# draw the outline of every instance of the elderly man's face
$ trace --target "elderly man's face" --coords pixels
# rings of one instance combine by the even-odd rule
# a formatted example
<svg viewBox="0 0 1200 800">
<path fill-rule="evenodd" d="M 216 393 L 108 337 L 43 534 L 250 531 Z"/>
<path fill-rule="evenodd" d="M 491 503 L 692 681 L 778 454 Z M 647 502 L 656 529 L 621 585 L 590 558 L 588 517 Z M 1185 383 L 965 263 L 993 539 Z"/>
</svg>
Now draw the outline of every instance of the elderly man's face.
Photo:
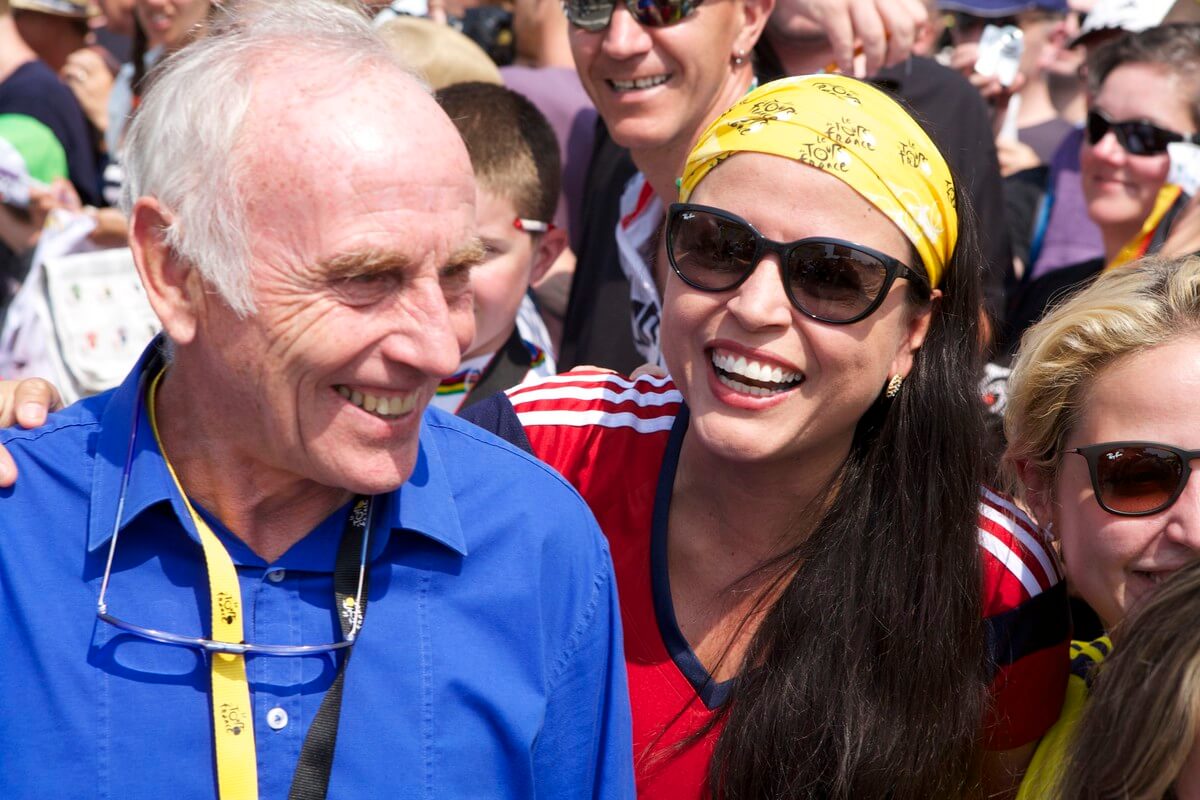
<svg viewBox="0 0 1200 800">
<path fill-rule="evenodd" d="M 475 190 L 469 160 L 455 129 L 431 98 L 415 87 L 397 87 L 394 76 L 390 82 L 368 81 L 337 91 L 304 91 L 294 83 L 262 81 L 241 138 L 245 154 L 238 179 L 246 202 L 256 314 L 242 322 L 219 300 L 205 303 L 196 342 L 210 341 L 215 381 L 229 388 L 231 426 L 267 466 L 355 492 L 377 493 L 393 489 L 409 477 L 416 459 L 420 418 L 440 379 L 454 371 L 474 332 L 467 274 L 479 251 L 473 235 Z"/>
</svg>

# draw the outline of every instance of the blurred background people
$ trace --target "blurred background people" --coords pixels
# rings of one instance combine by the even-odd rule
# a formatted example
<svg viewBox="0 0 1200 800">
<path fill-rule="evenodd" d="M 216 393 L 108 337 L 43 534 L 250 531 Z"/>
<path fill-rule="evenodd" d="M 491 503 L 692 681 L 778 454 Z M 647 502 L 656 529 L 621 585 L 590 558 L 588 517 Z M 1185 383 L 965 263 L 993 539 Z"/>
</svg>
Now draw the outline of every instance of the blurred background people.
<svg viewBox="0 0 1200 800">
<path fill-rule="evenodd" d="M 85 47 L 88 43 L 90 29 L 87 21 L 96 13 L 96 7 L 85 0 L 10 0 L 14 22 L 22 38 L 53 71 L 60 72 L 66 64 L 70 54 Z"/>
<path fill-rule="evenodd" d="M 1080 174 L 1080 153 L 1084 138 L 1084 127 L 1080 125 L 1066 136 L 1048 163 L 1047 173 L 1042 180 L 1035 205 L 1026 200 L 1024 216 L 1017 210 L 1015 242 L 1027 243 L 1022 249 L 1027 252 L 1022 280 L 1026 282 L 1036 279 L 1050 271 L 1101 257 L 1105 251 L 1100 230 L 1087 213 Z M 1087 51 L 1128 33 L 1135 33 L 1161 24 L 1174 0 L 1097 0 L 1084 18 L 1078 34 L 1069 42 L 1069 48 L 1080 61 L 1080 72 L 1085 71 Z"/>
<path fill-rule="evenodd" d="M 1167 183 L 1170 160 L 1166 144 L 1194 138 L 1200 124 L 1200 24 L 1176 23 L 1121 36 L 1091 51 L 1088 58 L 1089 112 L 1080 154 L 1080 180 L 1087 215 L 1100 230 L 1103 256 L 1046 272 L 1023 286 L 1012 307 L 1008 329 L 1014 343 L 1024 329 L 1043 314 L 1047 306 L 1081 287 L 1103 270 L 1118 268 L 1145 254 L 1156 252 L 1164 244 L 1172 220 L 1188 202 L 1179 186 Z"/>
</svg>

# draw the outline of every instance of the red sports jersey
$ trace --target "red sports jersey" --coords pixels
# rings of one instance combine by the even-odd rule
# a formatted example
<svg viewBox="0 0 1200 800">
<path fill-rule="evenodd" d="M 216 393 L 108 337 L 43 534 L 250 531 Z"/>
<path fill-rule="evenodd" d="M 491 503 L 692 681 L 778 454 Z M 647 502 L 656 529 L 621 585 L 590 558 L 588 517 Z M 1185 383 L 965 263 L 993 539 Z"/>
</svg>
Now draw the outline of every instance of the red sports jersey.
<svg viewBox="0 0 1200 800">
<path fill-rule="evenodd" d="M 509 391 L 509 398 L 535 454 L 563 474 L 584 496 L 609 539 L 619 590 L 632 709 L 639 798 L 701 798 L 717 731 L 678 753 L 670 748 L 699 730 L 726 695 L 728 686 L 712 682 L 679 630 L 671 601 L 665 554 L 667 511 L 686 419 L 681 396 L 669 379 L 646 377 L 633 381 L 608 371 L 585 368 Z M 1057 720 L 1067 677 L 1069 629 L 1065 592 L 1056 558 L 1036 526 L 1006 498 L 984 488 L 981 499 L 979 529 L 984 579 L 983 607 L 997 669 L 992 689 L 994 703 L 986 734 L 989 749 L 1005 750 L 1036 740 Z"/>
</svg>

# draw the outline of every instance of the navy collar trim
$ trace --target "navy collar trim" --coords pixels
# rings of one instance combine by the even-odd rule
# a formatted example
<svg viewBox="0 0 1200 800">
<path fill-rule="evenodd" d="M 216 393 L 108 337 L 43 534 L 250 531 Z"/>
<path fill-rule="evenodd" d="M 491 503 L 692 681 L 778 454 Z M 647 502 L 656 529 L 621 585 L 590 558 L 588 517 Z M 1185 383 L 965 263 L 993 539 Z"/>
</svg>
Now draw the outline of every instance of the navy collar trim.
<svg viewBox="0 0 1200 800">
<path fill-rule="evenodd" d="M 705 706 L 712 711 L 726 702 L 734 680 L 719 682 L 713 678 L 696 655 L 679 628 L 671 595 L 668 561 L 667 538 L 671 497 L 683 439 L 689 424 L 689 411 L 682 404 L 671 429 L 659 476 L 651 524 L 650 568 L 652 597 L 657 624 L 665 646 L 674 663 L 689 682 Z"/>
</svg>

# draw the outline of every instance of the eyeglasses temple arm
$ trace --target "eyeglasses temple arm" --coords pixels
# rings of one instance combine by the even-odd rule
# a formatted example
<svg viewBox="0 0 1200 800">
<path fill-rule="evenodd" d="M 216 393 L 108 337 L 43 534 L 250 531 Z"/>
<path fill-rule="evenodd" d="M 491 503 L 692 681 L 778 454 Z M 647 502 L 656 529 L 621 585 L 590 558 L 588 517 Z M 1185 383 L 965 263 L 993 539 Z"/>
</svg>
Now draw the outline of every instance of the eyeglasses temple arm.
<svg viewBox="0 0 1200 800">
<path fill-rule="evenodd" d="M 107 614 L 106 597 L 107 588 L 111 575 L 111 570 L 125 503 L 128 483 L 130 478 L 131 468 L 144 381 L 144 376 L 138 380 L 137 396 L 134 401 L 134 408 L 131 431 L 122 473 L 116 513 L 111 534 L 104 572 L 97 605 L 99 613 Z"/>
</svg>

